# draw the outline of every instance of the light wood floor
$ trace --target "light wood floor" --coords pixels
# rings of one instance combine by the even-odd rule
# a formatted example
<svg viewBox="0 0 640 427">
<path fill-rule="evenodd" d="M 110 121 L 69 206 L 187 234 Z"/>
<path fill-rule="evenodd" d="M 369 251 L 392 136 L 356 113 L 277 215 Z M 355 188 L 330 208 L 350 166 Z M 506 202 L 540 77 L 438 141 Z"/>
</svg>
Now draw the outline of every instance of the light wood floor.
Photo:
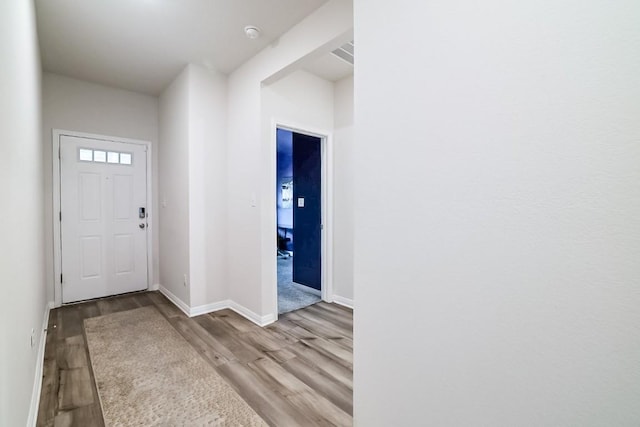
<svg viewBox="0 0 640 427">
<path fill-rule="evenodd" d="M 49 322 L 45 353 L 43 381 L 37 426 L 104 426 L 86 343 L 83 319 L 150 305 L 154 305 L 180 334 L 196 349 L 269 424 L 275 426 L 352 425 L 352 401 L 353 331 L 352 311 L 340 306 L 322 302 L 310 307 L 282 315 L 279 321 L 265 328 L 258 327 L 229 309 L 192 318 L 186 316 L 158 292 L 144 292 L 61 307 L 51 311 Z"/>
</svg>

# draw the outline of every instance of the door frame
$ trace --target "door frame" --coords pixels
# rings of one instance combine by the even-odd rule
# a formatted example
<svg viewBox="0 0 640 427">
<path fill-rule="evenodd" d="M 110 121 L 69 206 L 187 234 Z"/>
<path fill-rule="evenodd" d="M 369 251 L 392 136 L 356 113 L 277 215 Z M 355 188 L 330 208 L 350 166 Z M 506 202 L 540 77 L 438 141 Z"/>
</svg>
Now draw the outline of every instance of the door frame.
<svg viewBox="0 0 640 427">
<path fill-rule="evenodd" d="M 321 232 L 321 300 L 329 303 L 333 302 L 333 158 L 332 131 L 273 118 L 270 128 L 270 182 L 275 183 L 277 179 L 277 129 L 280 129 L 320 138 L 321 150 L 321 218 L 322 227 Z M 275 267 L 275 275 L 271 276 L 270 290 L 274 311 L 274 319 L 278 320 L 277 258 L 275 250 L 277 246 L 277 206 L 276 202 L 277 194 L 276 185 L 271 185 L 270 202 L 275 219 L 270 225 L 268 232 L 273 237 L 274 245 L 271 254 L 271 262 Z"/>
<path fill-rule="evenodd" d="M 101 141 L 142 145 L 146 147 L 146 179 L 147 215 L 147 290 L 151 287 L 153 264 L 153 235 L 154 225 L 152 191 L 152 144 L 148 141 L 81 132 L 58 129 L 52 129 L 52 160 L 53 206 L 51 219 L 53 226 L 53 283 L 54 307 L 60 307 L 62 303 L 62 285 L 61 281 L 62 267 L 61 238 L 60 212 L 61 206 L 60 155 L 60 140 L 62 136 L 67 136 L 92 139 Z"/>
</svg>

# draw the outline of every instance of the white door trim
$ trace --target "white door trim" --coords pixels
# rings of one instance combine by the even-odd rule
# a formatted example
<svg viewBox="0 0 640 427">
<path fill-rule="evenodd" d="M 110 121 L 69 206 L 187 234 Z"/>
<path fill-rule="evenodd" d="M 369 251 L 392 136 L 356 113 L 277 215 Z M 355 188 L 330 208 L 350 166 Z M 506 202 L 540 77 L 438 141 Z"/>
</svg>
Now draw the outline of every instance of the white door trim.
<svg viewBox="0 0 640 427">
<path fill-rule="evenodd" d="M 147 183 L 147 211 L 148 215 L 147 244 L 147 288 L 152 282 L 153 250 L 152 246 L 154 227 L 154 216 L 152 194 L 152 144 L 148 141 L 139 140 L 58 129 L 52 129 L 52 152 L 53 174 L 52 178 L 53 188 L 53 207 L 51 220 L 53 224 L 54 288 L 54 306 L 59 308 L 62 304 L 62 286 L 61 279 L 62 267 L 60 210 L 61 206 L 60 169 L 60 137 L 67 136 L 95 139 L 104 141 L 144 145 L 146 149 L 147 163 L 146 173 Z"/>
<path fill-rule="evenodd" d="M 321 139 L 321 184 L 322 188 L 321 205 L 322 230 L 321 235 L 321 299 L 326 302 L 333 302 L 333 170 L 333 143 L 332 132 L 324 129 L 319 129 L 290 121 L 273 118 L 270 129 L 270 173 L 269 182 L 275 183 L 277 179 L 277 129 L 287 130 L 298 133 L 317 137 Z M 277 261 L 275 250 L 277 246 L 277 214 L 274 220 L 265 232 L 274 240 L 273 250 L 267 254 L 269 263 L 276 264 L 276 275 L 271 275 L 268 283 L 264 284 L 263 290 L 272 296 L 272 312 L 274 320 L 278 320 Z M 272 184 L 269 200 L 269 205 L 274 213 L 276 210 L 277 188 Z"/>
</svg>

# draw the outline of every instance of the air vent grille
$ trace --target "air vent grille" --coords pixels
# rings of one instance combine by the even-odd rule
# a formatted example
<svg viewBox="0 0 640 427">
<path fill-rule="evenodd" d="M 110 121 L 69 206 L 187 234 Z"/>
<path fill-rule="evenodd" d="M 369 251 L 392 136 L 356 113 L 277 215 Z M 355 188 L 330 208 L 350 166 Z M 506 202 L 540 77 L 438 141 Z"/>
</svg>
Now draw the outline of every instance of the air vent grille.
<svg viewBox="0 0 640 427">
<path fill-rule="evenodd" d="M 352 41 L 345 44 L 331 53 L 354 66 L 354 42 Z"/>
</svg>

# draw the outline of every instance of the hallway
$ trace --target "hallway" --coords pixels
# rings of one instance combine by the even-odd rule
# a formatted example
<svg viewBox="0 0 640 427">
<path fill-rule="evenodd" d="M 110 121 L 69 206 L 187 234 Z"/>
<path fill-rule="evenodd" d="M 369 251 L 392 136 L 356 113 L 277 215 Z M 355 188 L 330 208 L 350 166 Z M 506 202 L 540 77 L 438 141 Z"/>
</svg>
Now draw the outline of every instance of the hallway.
<svg viewBox="0 0 640 427">
<path fill-rule="evenodd" d="M 102 414 L 93 375 L 84 329 L 84 319 L 153 305 L 193 347 L 243 398 L 269 425 L 351 425 L 353 406 L 352 394 L 353 350 L 352 310 L 334 304 L 320 303 L 310 307 L 280 316 L 280 321 L 262 329 L 229 309 L 189 318 L 158 292 L 141 292 L 62 307 L 51 311 L 46 344 L 43 382 L 37 426 L 103 426 Z"/>
</svg>

